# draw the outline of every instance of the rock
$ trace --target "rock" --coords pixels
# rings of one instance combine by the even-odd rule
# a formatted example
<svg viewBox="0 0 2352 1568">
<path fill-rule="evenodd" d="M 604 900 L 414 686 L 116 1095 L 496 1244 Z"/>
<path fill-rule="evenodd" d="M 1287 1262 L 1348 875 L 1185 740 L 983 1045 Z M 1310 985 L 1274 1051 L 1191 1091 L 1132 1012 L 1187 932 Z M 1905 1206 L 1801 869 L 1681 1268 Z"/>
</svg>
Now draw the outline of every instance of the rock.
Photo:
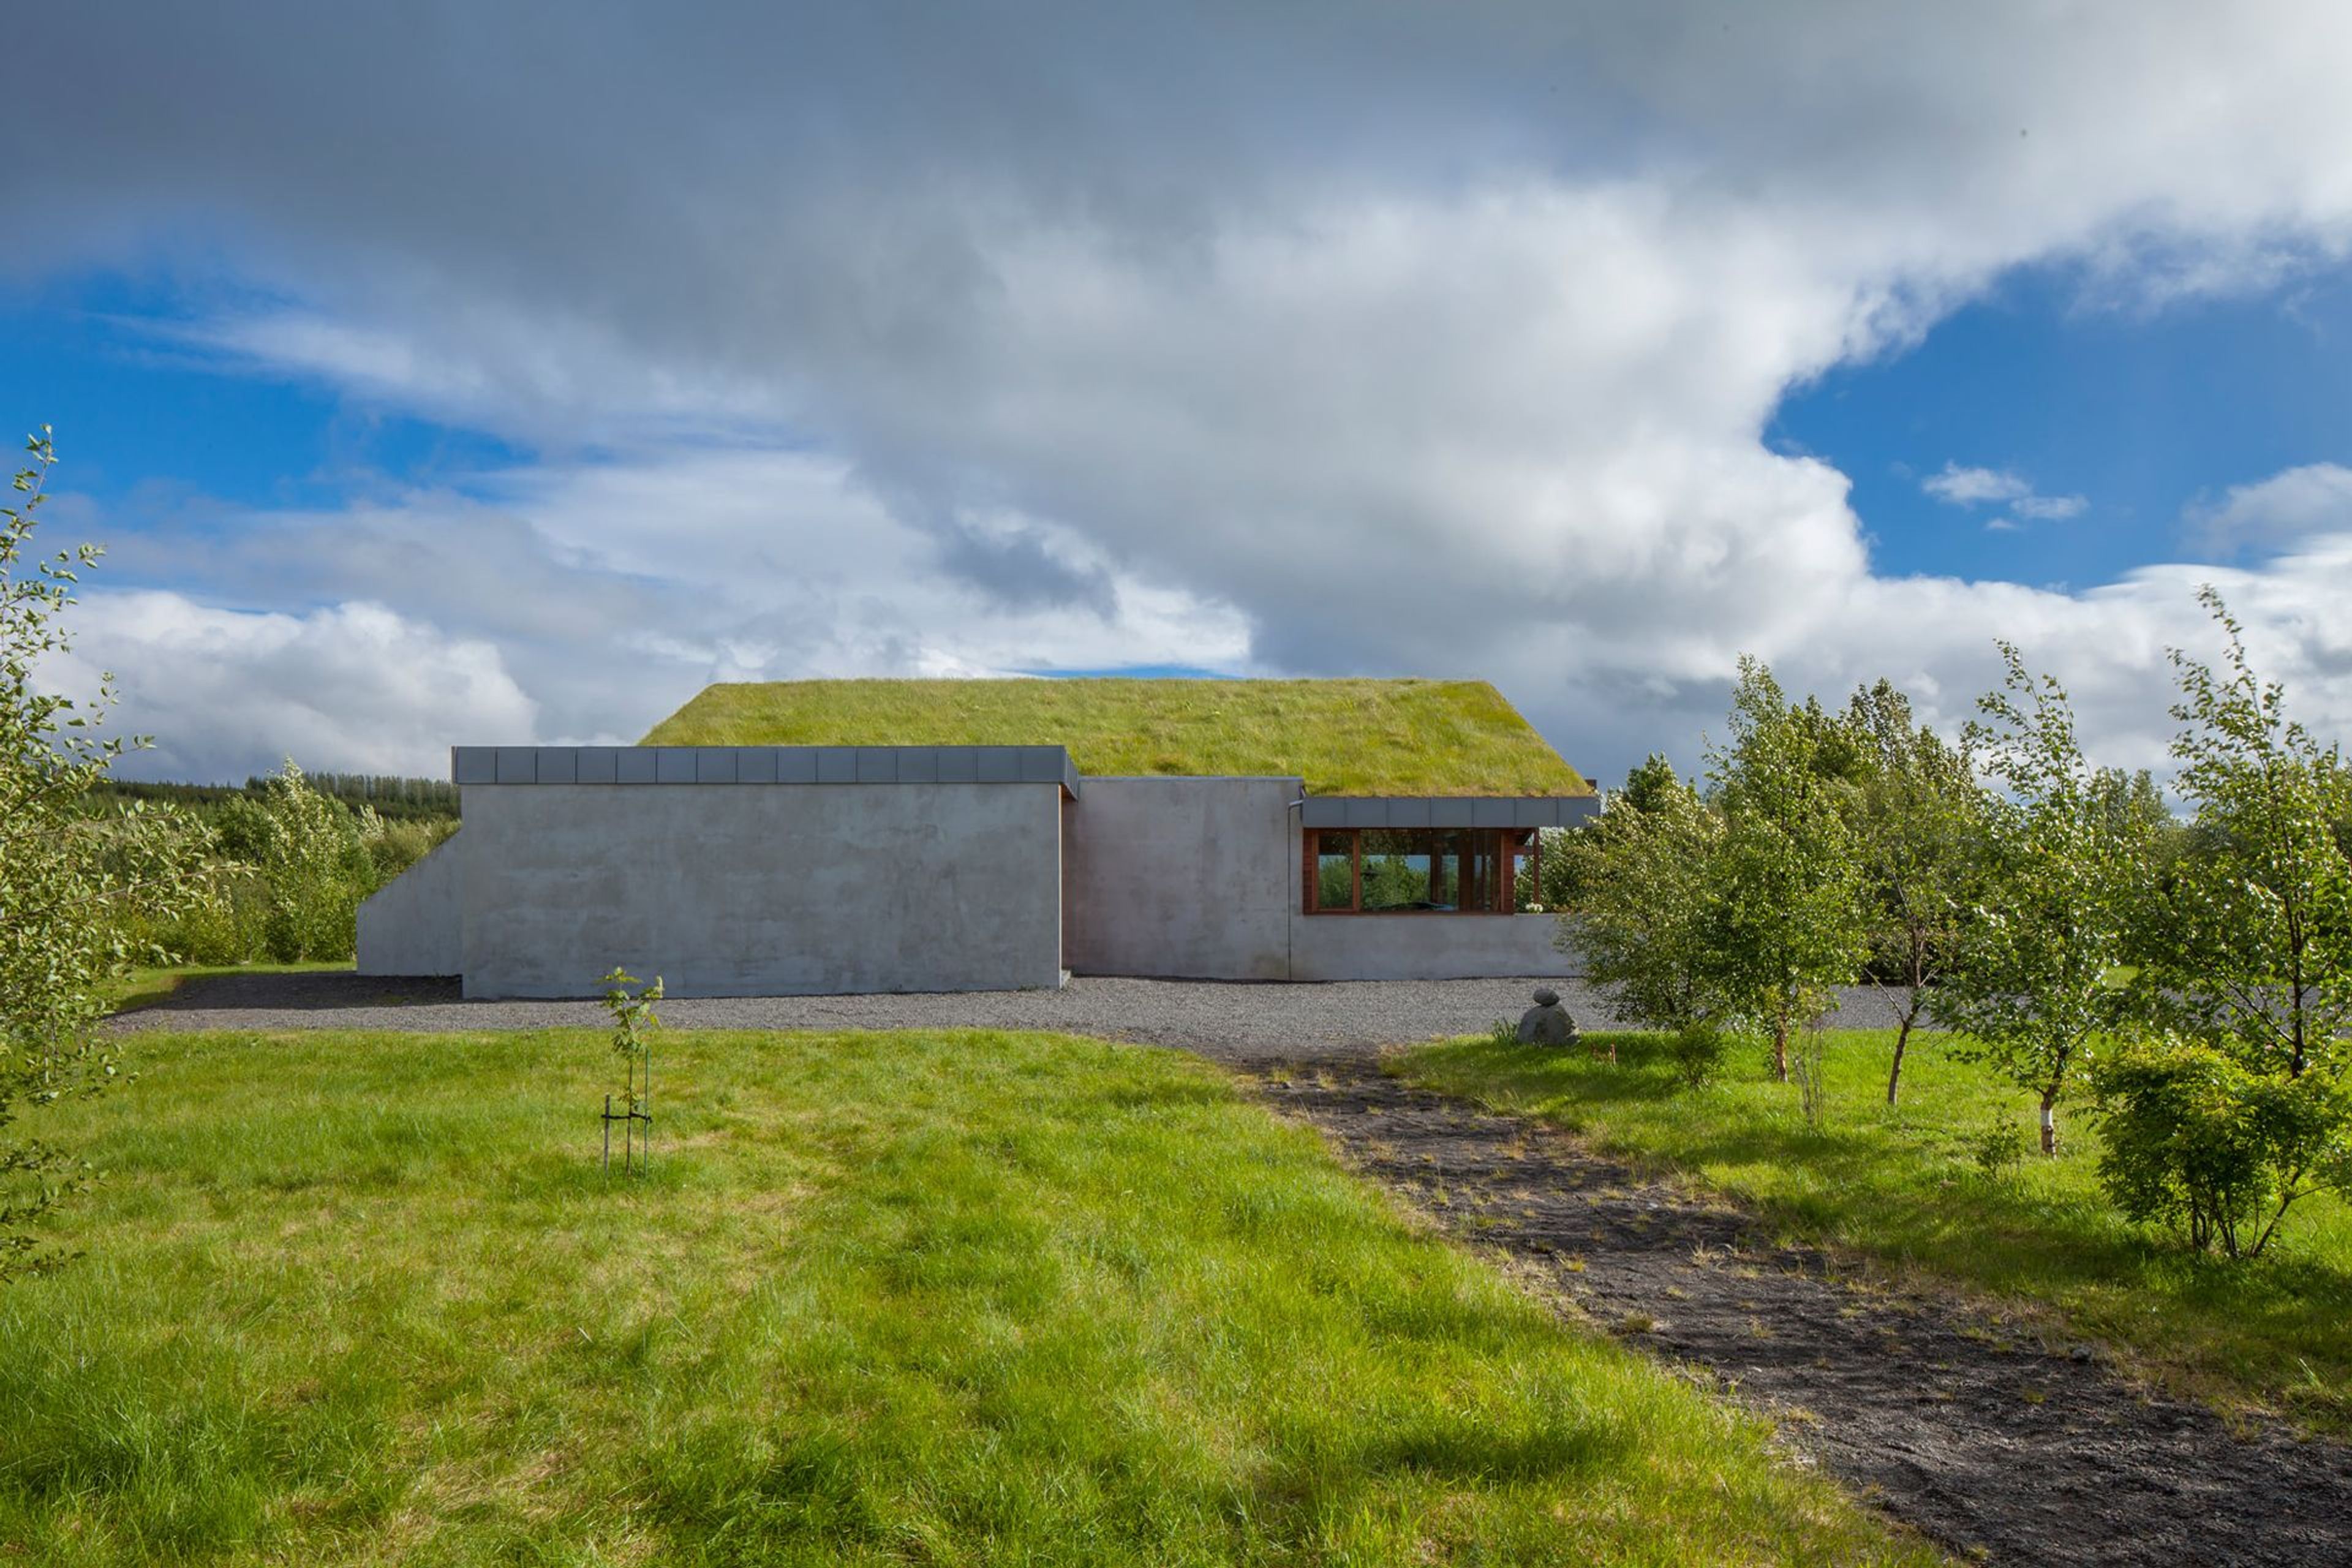
<svg viewBox="0 0 2352 1568">
<path fill-rule="evenodd" d="M 1537 1005 L 1523 1014 L 1517 1029 L 1517 1040 L 1523 1044 L 1565 1047 L 1575 1044 L 1579 1037 L 1578 1028 L 1570 1016 L 1559 1006 L 1558 993 L 1547 987 L 1535 990 L 1533 998 Z"/>
</svg>

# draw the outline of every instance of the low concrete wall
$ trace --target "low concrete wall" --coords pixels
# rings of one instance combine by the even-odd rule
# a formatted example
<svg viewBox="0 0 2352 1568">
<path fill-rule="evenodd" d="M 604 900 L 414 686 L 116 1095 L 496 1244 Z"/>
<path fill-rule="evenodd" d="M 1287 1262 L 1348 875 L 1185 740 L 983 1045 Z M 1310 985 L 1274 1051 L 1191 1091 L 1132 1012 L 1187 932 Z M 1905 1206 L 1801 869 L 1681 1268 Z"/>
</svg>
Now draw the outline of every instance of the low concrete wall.
<svg viewBox="0 0 2352 1568">
<path fill-rule="evenodd" d="M 1008 989 L 1058 986 L 1062 973 L 1060 784 L 711 784 L 646 788 L 589 784 L 467 785 L 461 966 L 467 996 L 586 995 L 615 963 L 682 996 Z"/>
<path fill-rule="evenodd" d="M 1303 981 L 1413 980 L 1528 976 L 1567 977 L 1577 972 L 1570 955 L 1552 945 L 1559 925 L 1552 915 L 1301 915 L 1295 916 L 1291 931 L 1291 978 Z"/>
<path fill-rule="evenodd" d="M 1065 952 L 1073 973 L 1244 980 L 1289 978 L 1289 912 L 1296 901 L 1300 843 L 1290 805 L 1301 793 L 1295 778 L 1087 777 L 1082 798 L 1069 808 L 1065 873 Z"/>
<path fill-rule="evenodd" d="M 357 972 L 362 974 L 446 976 L 461 973 L 462 868 L 467 839 L 462 828 L 362 903 L 357 917 Z"/>
</svg>

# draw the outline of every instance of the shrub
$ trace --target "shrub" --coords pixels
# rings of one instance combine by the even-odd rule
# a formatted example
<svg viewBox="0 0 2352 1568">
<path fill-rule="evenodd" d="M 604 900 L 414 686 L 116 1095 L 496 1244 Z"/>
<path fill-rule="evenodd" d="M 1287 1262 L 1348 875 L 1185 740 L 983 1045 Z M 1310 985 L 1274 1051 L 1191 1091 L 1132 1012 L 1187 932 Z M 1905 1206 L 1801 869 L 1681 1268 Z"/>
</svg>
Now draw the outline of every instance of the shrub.
<svg viewBox="0 0 2352 1568">
<path fill-rule="evenodd" d="M 1708 1024 L 1692 1024 L 1667 1034 L 1664 1053 L 1685 1088 L 1701 1089 L 1719 1077 L 1727 1051 L 1727 1041 L 1725 1030 Z"/>
<path fill-rule="evenodd" d="M 2165 1224 L 2179 1231 L 2193 1247 L 2244 1258 L 2261 1254 L 2287 1210 L 2300 1196 L 2346 1176 L 2347 1131 L 2352 1131 L 2352 1098 L 2341 1083 L 2316 1073 L 2293 1079 L 2257 1074 L 2219 1049 L 2168 1036 L 2123 1048 L 2099 1068 L 2095 1080 L 2105 1147 L 2100 1161 L 2100 1179 L 2117 1207 L 2135 1222 Z"/>
<path fill-rule="evenodd" d="M 2023 1131 L 2010 1116 L 1998 1113 L 1966 1142 L 1966 1149 L 1972 1164 L 1987 1178 L 1999 1178 L 2022 1163 L 2026 1152 Z"/>
<path fill-rule="evenodd" d="M 371 860 L 349 810 L 310 787 L 302 771 L 289 759 L 280 773 L 265 779 L 261 798 L 250 816 L 239 814 L 232 830 L 224 830 L 225 846 L 233 841 L 257 874 L 267 901 L 260 930 L 262 951 L 280 962 L 345 959 L 354 952 L 356 907 L 373 886 Z"/>
</svg>

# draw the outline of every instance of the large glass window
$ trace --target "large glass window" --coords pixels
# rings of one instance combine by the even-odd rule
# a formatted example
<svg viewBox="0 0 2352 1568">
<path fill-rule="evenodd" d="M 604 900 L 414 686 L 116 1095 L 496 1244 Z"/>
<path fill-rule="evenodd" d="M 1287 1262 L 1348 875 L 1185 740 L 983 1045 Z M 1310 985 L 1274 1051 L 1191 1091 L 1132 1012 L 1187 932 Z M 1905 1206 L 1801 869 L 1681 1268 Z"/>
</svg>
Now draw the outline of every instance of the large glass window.
<svg viewBox="0 0 2352 1568">
<path fill-rule="evenodd" d="M 1464 912 L 1509 912 L 1515 906 L 1513 878 L 1515 854 L 1525 834 L 1486 829 L 1318 829 L 1309 831 L 1307 849 L 1312 880 L 1306 901 L 1308 912 L 1349 912 L 1372 914 Z"/>
</svg>

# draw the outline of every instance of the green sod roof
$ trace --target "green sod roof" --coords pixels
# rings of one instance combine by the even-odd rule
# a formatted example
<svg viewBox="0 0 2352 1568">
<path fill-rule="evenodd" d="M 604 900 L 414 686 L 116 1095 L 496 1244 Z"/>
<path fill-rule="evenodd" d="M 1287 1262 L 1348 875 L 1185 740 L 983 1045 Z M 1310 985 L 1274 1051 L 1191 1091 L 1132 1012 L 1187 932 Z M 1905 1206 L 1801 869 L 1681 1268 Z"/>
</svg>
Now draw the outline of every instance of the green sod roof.
<svg viewBox="0 0 2352 1568">
<path fill-rule="evenodd" d="M 646 745 L 1063 745 L 1084 775 L 1302 776 L 1310 794 L 1357 795 L 1559 795 L 1589 793 L 1589 784 L 1486 682 L 1371 679 L 1255 680 L 1102 679 L 871 679 L 723 684 L 709 687 L 644 737 Z"/>
</svg>

